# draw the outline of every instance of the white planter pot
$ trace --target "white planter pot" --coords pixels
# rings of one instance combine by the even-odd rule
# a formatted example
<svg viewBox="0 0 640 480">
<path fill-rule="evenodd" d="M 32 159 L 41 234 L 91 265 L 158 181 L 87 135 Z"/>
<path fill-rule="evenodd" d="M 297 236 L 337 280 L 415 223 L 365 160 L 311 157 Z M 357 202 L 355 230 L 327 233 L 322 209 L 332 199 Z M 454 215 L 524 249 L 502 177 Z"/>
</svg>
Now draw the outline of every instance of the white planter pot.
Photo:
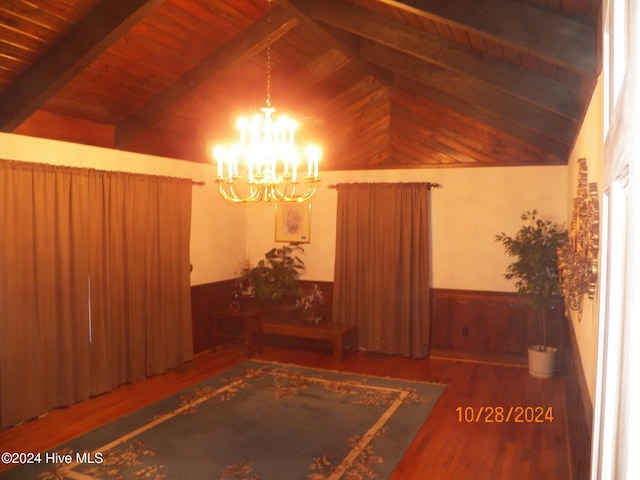
<svg viewBox="0 0 640 480">
<path fill-rule="evenodd" d="M 550 378 L 554 375 L 555 356 L 558 348 L 548 346 L 545 348 L 539 345 L 534 345 L 529 347 L 528 351 L 529 371 L 530 375 L 536 378 Z"/>
</svg>

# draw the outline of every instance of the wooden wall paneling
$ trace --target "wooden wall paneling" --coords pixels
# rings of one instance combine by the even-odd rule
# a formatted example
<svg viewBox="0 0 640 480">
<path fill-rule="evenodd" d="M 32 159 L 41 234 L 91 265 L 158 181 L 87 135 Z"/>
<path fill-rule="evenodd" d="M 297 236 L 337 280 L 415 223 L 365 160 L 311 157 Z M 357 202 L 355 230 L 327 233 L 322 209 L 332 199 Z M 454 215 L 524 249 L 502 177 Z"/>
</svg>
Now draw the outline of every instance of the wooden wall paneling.
<svg viewBox="0 0 640 480">
<path fill-rule="evenodd" d="M 564 302 L 560 301 L 553 308 L 548 322 L 549 330 L 549 336 L 550 342 L 554 342 L 554 346 L 559 349 L 556 356 L 555 371 L 560 372 L 564 370 L 565 360 L 565 354 L 567 331 L 567 318 L 565 314 Z M 575 354 L 579 355 L 577 349 Z"/>
<path fill-rule="evenodd" d="M 539 323 L 535 319 L 535 313 L 531 308 L 529 300 L 513 293 L 433 289 L 431 295 L 431 349 L 449 355 L 490 361 L 497 360 L 523 364 L 526 360 L 528 346 L 538 342 Z M 195 353 L 211 348 L 211 327 L 210 312 L 215 308 L 225 307 L 231 299 L 234 279 L 191 287 L 194 348 Z M 566 331 L 564 310 L 560 301 L 549 315 L 549 344 L 559 348 L 555 370 L 562 371 L 565 362 L 564 357 Z M 333 306 L 333 282 L 301 280 L 298 284 L 303 291 L 309 291 L 314 283 L 318 285 L 324 296 L 327 308 L 331 313 Z"/>
<path fill-rule="evenodd" d="M 458 350 L 477 351 L 477 340 L 478 332 L 477 323 L 475 319 L 475 307 L 474 303 L 466 299 L 460 299 L 453 302 L 450 320 L 452 323 L 453 328 L 450 332 L 451 336 L 449 343 L 453 349 Z"/>
<path fill-rule="evenodd" d="M 503 305 L 497 302 L 488 302 L 476 309 L 477 323 L 479 342 L 479 351 L 496 352 L 501 350 L 500 343 L 503 336 L 498 333 L 505 330 L 504 311 Z"/>
<path fill-rule="evenodd" d="M 194 353 L 199 353 L 212 347 L 212 333 L 211 311 L 217 308 L 223 308 L 231 301 L 233 290 L 232 290 L 234 279 L 219 282 L 209 283 L 191 287 L 192 315 L 193 341 Z"/>
<path fill-rule="evenodd" d="M 193 341 L 194 353 L 198 353 L 212 348 L 212 332 L 211 311 L 215 309 L 220 309 L 225 308 L 232 299 L 234 279 L 227 280 L 194 286 L 191 287 L 192 315 Z M 327 308 L 331 311 L 333 303 L 333 282 L 328 282 L 304 280 L 299 282 L 299 287 L 304 291 L 310 290 L 315 282 L 318 285 L 323 294 Z"/>
<path fill-rule="evenodd" d="M 432 289 L 431 329 L 431 348 L 440 353 L 467 358 L 471 355 L 475 359 L 491 361 L 498 360 L 521 364 L 526 362 L 528 346 L 539 342 L 539 324 L 531 307 L 529 299 L 519 296 L 515 293 L 442 289 Z M 560 352 L 556 365 L 557 370 L 561 370 L 563 364 L 562 353 L 564 341 L 564 311 L 561 300 L 548 316 L 548 343 L 558 348 Z"/>
<path fill-rule="evenodd" d="M 505 335 L 502 342 L 500 351 L 503 353 L 514 354 L 526 354 L 528 346 L 526 333 L 527 329 L 529 311 L 526 305 L 515 303 L 507 303 L 504 328 Z"/>
<path fill-rule="evenodd" d="M 210 300 L 212 297 L 213 284 L 207 284 L 196 286 L 191 288 L 192 315 L 192 328 L 194 353 L 199 353 L 211 347 L 212 329 L 210 323 L 207 319 L 209 318 L 208 313 L 211 309 Z"/>
<path fill-rule="evenodd" d="M 590 479 L 591 454 L 593 427 L 593 406 L 587 385 L 571 320 L 565 320 L 564 356 L 564 380 L 569 450 L 569 455 L 573 479 Z"/>
<path fill-rule="evenodd" d="M 448 333 L 447 328 L 448 322 L 444 321 L 448 316 L 448 308 L 449 300 L 446 298 L 432 296 L 431 303 L 431 331 L 430 340 L 432 348 L 445 349 L 447 348 L 447 341 Z"/>
</svg>

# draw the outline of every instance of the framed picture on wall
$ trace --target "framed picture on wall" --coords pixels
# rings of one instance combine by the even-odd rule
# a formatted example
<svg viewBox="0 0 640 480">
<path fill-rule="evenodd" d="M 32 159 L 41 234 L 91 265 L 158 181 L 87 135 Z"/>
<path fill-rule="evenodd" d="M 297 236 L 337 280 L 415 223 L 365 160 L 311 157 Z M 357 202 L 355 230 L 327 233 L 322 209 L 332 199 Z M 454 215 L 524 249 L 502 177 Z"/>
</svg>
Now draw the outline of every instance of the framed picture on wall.
<svg viewBox="0 0 640 480">
<path fill-rule="evenodd" d="M 275 238 L 275 242 L 281 242 L 310 243 L 310 225 L 311 203 L 312 202 L 308 201 L 304 203 L 278 203 L 276 207 Z"/>
</svg>

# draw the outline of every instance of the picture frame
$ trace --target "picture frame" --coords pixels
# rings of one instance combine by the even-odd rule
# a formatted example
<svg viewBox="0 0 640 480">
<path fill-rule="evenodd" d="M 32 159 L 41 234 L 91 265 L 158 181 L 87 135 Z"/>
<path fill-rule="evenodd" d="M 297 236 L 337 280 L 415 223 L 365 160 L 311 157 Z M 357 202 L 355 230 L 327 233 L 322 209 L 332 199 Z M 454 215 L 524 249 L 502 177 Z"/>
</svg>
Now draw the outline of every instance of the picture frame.
<svg viewBox="0 0 640 480">
<path fill-rule="evenodd" d="M 311 201 L 301 203 L 277 203 L 276 207 L 275 230 L 275 241 L 289 243 L 310 243 L 310 231 Z"/>
</svg>

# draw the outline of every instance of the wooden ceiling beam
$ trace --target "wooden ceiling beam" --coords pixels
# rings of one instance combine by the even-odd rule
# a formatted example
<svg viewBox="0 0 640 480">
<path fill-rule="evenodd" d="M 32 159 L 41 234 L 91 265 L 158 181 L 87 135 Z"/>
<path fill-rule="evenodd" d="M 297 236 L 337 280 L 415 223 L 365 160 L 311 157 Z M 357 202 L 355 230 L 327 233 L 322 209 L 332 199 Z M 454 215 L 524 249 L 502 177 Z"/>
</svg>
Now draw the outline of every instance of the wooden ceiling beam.
<svg viewBox="0 0 640 480">
<path fill-rule="evenodd" d="M 581 75 L 590 74 L 597 74 L 597 28 L 514 0 L 460 0 L 452 1 L 430 0 L 378 0 L 376 1 L 409 11 L 415 14 L 486 36 L 501 44 L 525 51 L 553 63 L 575 71 Z"/>
<path fill-rule="evenodd" d="M 201 85 L 209 81 L 227 67 L 252 57 L 266 48 L 270 42 L 274 42 L 300 24 L 299 20 L 281 8 L 275 8 L 271 14 L 271 19 L 265 16 L 250 27 L 232 38 L 218 50 L 149 101 L 124 121 L 116 125 L 115 145 L 119 147 L 124 147 L 143 133 L 147 129 L 156 124 L 163 114 L 172 108 L 174 104 L 190 94 Z"/>
<path fill-rule="evenodd" d="M 111 45 L 165 0 L 103 0 L 81 20 L 36 63 L 0 95 L 0 130 L 7 132 L 12 131 L 37 110 L 77 74 Z"/>
<path fill-rule="evenodd" d="M 421 61 L 435 64 L 459 72 L 495 89 L 503 91 L 518 98 L 576 121 L 580 121 L 583 109 L 579 90 L 566 84 L 464 46 L 394 20 L 361 7 L 341 1 L 316 2 L 307 0 L 298 0 L 296 4 L 314 18 L 331 26 L 410 55 Z"/>
<path fill-rule="evenodd" d="M 408 78 L 411 78 L 432 89 L 458 98 L 468 105 L 495 111 L 499 115 L 504 118 L 521 124 L 531 130 L 539 132 L 566 144 L 572 144 L 579 126 L 579 122 L 531 104 L 519 98 L 493 88 L 489 85 L 478 82 L 475 79 L 427 62 L 417 62 L 411 56 L 383 46 L 366 41 L 361 48 L 361 56 L 369 62 Z"/>
<path fill-rule="evenodd" d="M 334 48 L 346 55 L 356 68 L 360 69 L 363 73 L 363 77 L 372 76 L 384 85 L 387 84 L 386 79 L 379 77 L 376 71 L 369 66 L 366 62 L 362 61 L 358 54 L 353 49 L 337 38 L 317 23 L 312 17 L 307 14 L 306 9 L 300 9 L 297 1 L 283 0 L 276 0 L 279 5 L 301 20 L 305 28 L 318 37 L 319 41 L 325 43 L 330 48 Z"/>
<path fill-rule="evenodd" d="M 501 115 L 493 109 L 470 104 L 461 99 L 447 93 L 433 89 L 414 79 L 395 74 L 394 83 L 396 87 L 413 95 L 421 97 L 493 127 L 525 143 L 538 148 L 542 151 L 548 152 L 547 157 L 540 159 L 541 164 L 566 164 L 570 154 L 572 146 L 523 125 L 519 122 L 515 122 L 512 118 Z M 517 158 L 514 163 L 518 162 Z"/>
<path fill-rule="evenodd" d="M 319 83 L 350 63 L 348 58 L 340 51 L 332 47 L 323 54 L 297 72 L 291 77 L 292 89 L 296 90 L 287 92 L 294 97 L 300 94 L 295 91 L 302 92 L 309 90 Z"/>
</svg>

